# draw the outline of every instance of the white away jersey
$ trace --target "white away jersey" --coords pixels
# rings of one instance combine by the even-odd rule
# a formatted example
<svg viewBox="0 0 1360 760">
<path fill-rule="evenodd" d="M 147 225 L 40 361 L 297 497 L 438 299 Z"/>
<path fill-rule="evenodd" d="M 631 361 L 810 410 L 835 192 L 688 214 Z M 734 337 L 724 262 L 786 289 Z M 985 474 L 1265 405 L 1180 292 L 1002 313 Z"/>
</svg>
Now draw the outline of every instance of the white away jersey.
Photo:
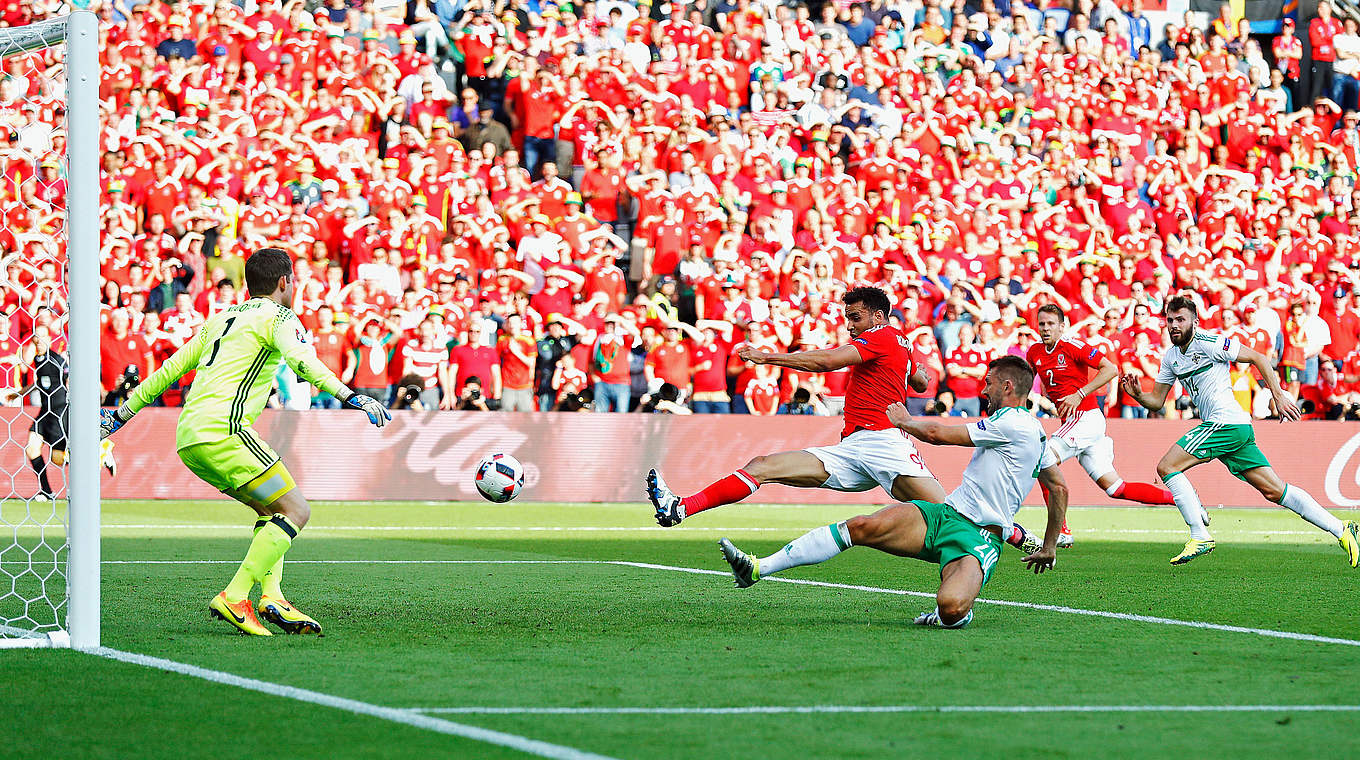
<svg viewBox="0 0 1360 760">
<path fill-rule="evenodd" d="M 1041 424 L 1028 412 L 1017 407 L 1004 407 L 986 418 L 968 426 L 970 437 L 976 448 L 959 485 L 946 499 L 946 503 L 962 515 L 982 526 L 1010 527 L 1023 499 L 1033 487 L 1037 476 L 1046 438 Z"/>
<path fill-rule="evenodd" d="M 1185 352 L 1173 344 L 1164 352 L 1156 382 L 1170 386 L 1178 381 L 1194 403 L 1203 421 L 1220 424 L 1250 424 L 1252 418 L 1238 403 L 1233 393 L 1230 372 L 1232 363 L 1237 361 L 1242 346 L 1237 339 L 1207 332 L 1196 332 Z"/>
</svg>

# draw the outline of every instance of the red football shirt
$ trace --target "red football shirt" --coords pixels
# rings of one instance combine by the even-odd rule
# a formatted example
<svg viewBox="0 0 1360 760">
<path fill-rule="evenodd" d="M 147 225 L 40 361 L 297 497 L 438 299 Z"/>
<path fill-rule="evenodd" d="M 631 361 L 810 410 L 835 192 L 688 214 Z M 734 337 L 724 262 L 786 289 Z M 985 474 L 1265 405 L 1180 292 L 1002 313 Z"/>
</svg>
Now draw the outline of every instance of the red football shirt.
<svg viewBox="0 0 1360 760">
<path fill-rule="evenodd" d="M 886 430 L 894 427 L 887 419 L 885 411 L 890 404 L 906 401 L 907 379 L 914 369 L 910 344 L 900 331 L 886 324 L 863 332 L 850 342 L 860 353 L 862 363 L 852 366 L 846 394 L 842 439 L 858 430 Z"/>
<path fill-rule="evenodd" d="M 1045 394 L 1056 405 L 1065 397 L 1077 392 L 1089 381 L 1090 371 L 1096 369 L 1106 356 L 1099 348 L 1074 339 L 1060 339 L 1051 351 L 1045 348 L 1042 342 L 1037 342 L 1030 347 L 1027 358 L 1040 378 Z M 1095 393 L 1082 400 L 1078 412 L 1094 409 L 1096 402 Z"/>
</svg>

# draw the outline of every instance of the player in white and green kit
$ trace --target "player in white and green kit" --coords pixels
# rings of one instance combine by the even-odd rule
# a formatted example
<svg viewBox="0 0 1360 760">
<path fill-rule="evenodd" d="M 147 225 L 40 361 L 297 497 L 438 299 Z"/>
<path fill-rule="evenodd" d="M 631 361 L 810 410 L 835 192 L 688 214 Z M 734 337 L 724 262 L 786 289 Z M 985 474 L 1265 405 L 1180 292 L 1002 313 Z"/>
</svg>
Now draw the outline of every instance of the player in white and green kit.
<svg viewBox="0 0 1360 760">
<path fill-rule="evenodd" d="M 799 566 L 822 562 L 853 546 L 871 547 L 892 555 L 918 558 L 941 566 L 936 609 L 916 617 L 915 624 L 963 629 L 973 619 L 972 607 L 999 559 L 1004 536 L 1011 530 L 1017 510 L 1037 479 L 1045 484 L 1049 518 L 1043 545 L 1022 560 L 1039 573 L 1053 566 L 1067 504 L 1067 488 L 1057 464 L 1041 470 L 1040 463 L 1046 445 L 1043 427 L 1023 406 L 1036 377 L 1031 366 L 1019 356 L 1003 356 L 989 363 L 982 393 L 987 400 L 990 416 L 973 424 L 947 425 L 928 420 L 914 420 L 901 403 L 892 403 L 885 411 L 891 424 L 913 437 L 931 444 L 965 446 L 976 449 L 958 487 L 940 503 L 921 500 L 890 505 L 877 512 L 821 527 L 799 537 L 774 554 L 761 558 L 744 553 L 724 537 L 718 543 L 739 587 L 747 588 L 768 575 Z"/>
<path fill-rule="evenodd" d="M 321 633 L 321 625 L 286 601 L 280 587 L 284 555 L 310 516 L 310 509 L 280 458 L 250 427 L 269 399 L 276 367 L 284 360 L 302 379 L 367 414 L 371 422 L 381 428 L 391 416 L 375 399 L 354 393 L 320 362 L 292 308 L 295 290 L 289 254 L 277 248 L 264 248 L 251 255 L 245 264 L 245 277 L 252 299 L 209 318 L 198 334 L 136 388 L 125 403 L 115 410 L 101 410 L 101 437 L 106 439 L 189 370 L 197 373 L 177 423 L 176 446 L 182 463 L 201 479 L 258 513 L 254 538 L 244 560 L 229 585 L 208 604 L 212 614 L 250 635 L 272 635 L 255 616 L 249 595 L 256 583 L 262 585 L 259 614 L 288 633 Z"/>
<path fill-rule="evenodd" d="M 1233 363 L 1248 363 L 1255 367 L 1272 393 L 1274 408 L 1282 421 L 1296 421 L 1301 414 L 1293 399 L 1282 390 L 1276 372 L 1265 357 L 1227 336 L 1199 331 L 1197 307 L 1191 298 L 1176 295 L 1166 303 L 1165 318 L 1172 345 L 1165 351 L 1153 390 L 1144 394 L 1140 389 L 1138 376 L 1130 374 L 1122 379 L 1125 392 L 1150 411 L 1162 410 L 1171 387 L 1178 381 L 1197 407 L 1202 422 L 1179 439 L 1163 457 L 1156 468 L 1192 533 L 1182 552 L 1171 559 L 1171 564 L 1183 564 L 1213 551 L 1215 542 L 1207 529 L 1209 518 L 1184 471 L 1215 458 L 1222 462 L 1232 474 L 1256 488 L 1266 498 L 1289 509 L 1338 539 L 1352 567 L 1360 566 L 1360 527 L 1352 520 L 1344 523 L 1320 506 L 1303 488 L 1282 481 L 1256 444 L 1250 415 L 1238 404 L 1232 390 L 1230 370 Z"/>
</svg>

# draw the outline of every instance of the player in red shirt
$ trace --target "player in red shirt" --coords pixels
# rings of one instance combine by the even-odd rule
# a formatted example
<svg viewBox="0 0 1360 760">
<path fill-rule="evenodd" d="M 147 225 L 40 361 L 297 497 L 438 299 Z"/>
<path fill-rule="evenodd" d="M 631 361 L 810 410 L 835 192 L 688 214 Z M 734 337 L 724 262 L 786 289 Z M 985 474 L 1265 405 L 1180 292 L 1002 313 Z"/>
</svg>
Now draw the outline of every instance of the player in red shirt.
<svg viewBox="0 0 1360 760">
<path fill-rule="evenodd" d="M 1045 394 L 1057 408 L 1062 425 L 1048 440 L 1041 468 L 1046 468 L 1076 457 L 1091 478 L 1110 496 L 1155 505 L 1170 505 L 1174 503 L 1171 493 L 1166 489 L 1151 483 L 1125 482 L 1114 468 L 1113 440 L 1106 434 L 1105 416 L 1096 404 L 1095 393 L 1106 387 L 1118 374 L 1118 368 L 1098 347 L 1090 346 L 1079 340 L 1061 338 L 1067 322 L 1065 312 L 1056 304 L 1047 304 L 1037 309 L 1036 328 L 1041 340 L 1030 347 L 1027 358 L 1040 380 Z M 1058 546 L 1071 546 L 1073 542 L 1068 526 L 1064 524 Z"/>
<path fill-rule="evenodd" d="M 838 445 L 783 452 L 754 458 L 742 468 L 684 499 L 673 493 L 654 468 L 648 473 L 647 488 L 659 524 L 668 528 L 703 510 L 744 500 L 763 484 L 772 482 L 790 486 L 860 492 L 880 486 L 896 500 L 942 502 L 946 495 L 909 439 L 889 421 L 885 411 L 890 404 L 905 402 L 907 385 L 920 391 L 928 381 L 924 370 L 914 365 L 910 343 L 887 319 L 893 305 L 884 291 L 874 287 L 857 287 L 846 292 L 842 298 L 851 342 L 835 348 L 789 353 L 770 353 L 747 345 L 738 349 L 737 356 L 743 361 L 823 374 L 851 367 L 841 440 Z"/>
</svg>

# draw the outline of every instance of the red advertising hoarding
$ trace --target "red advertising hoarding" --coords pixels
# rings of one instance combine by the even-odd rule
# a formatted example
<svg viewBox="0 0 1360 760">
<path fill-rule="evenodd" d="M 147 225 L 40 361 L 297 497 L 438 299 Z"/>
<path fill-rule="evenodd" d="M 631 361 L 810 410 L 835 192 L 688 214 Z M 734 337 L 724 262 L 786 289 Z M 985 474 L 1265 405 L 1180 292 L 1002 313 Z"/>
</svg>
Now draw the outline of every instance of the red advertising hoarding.
<svg viewBox="0 0 1360 760">
<path fill-rule="evenodd" d="M 393 412 L 393 421 L 381 431 L 370 426 L 362 413 L 346 411 L 266 411 L 254 427 L 282 457 L 308 497 L 315 500 L 478 500 L 471 473 L 482 456 L 494 452 L 511 453 L 526 465 L 527 477 L 522 499 L 547 502 L 644 502 L 643 480 L 649 467 L 658 466 L 678 493 L 694 491 L 761 454 L 835 443 L 842 422 L 838 418 L 545 413 Z M 1255 426 L 1259 444 L 1286 481 L 1305 487 L 1326 506 L 1360 507 L 1360 427 L 1353 423 L 1312 421 L 1289 424 L 1262 422 Z M 194 499 L 217 496 L 180 463 L 173 449 L 177 409 L 148 408 L 115 436 L 118 477 L 104 476 L 103 493 L 108 498 Z M 1157 459 L 1196 421 L 1109 420 L 1109 432 L 1115 442 L 1117 468 L 1125 479 L 1154 481 Z M 1231 477 L 1221 465 L 1209 462 L 1190 474 L 1206 506 L 1269 506 L 1253 489 Z M 37 487 L 20 445 L 29 424 L 23 409 L 3 409 L 0 416 L 9 427 L 11 443 L 0 454 L 16 495 L 26 496 Z M 856 494 L 766 486 L 752 500 L 767 503 L 880 503 L 888 498 L 879 490 Z M 955 487 L 971 449 L 919 445 L 926 461 L 947 491 Z M 1064 465 L 1074 505 L 1130 505 L 1111 498 L 1093 484 L 1074 460 Z M 1037 488 L 1026 503 L 1041 503 Z M 1057 421 L 1047 420 L 1051 433 Z"/>
</svg>

